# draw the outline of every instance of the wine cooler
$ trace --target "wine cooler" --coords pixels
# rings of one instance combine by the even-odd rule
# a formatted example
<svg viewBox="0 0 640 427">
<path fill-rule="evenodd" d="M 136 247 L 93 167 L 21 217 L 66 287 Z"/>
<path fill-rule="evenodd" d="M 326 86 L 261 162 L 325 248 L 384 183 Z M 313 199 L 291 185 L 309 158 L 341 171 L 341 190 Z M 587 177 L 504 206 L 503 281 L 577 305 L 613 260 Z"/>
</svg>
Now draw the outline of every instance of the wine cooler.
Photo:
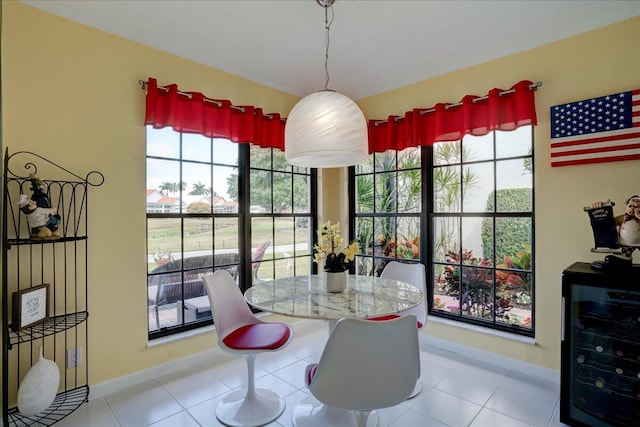
<svg viewBox="0 0 640 427">
<path fill-rule="evenodd" d="M 592 270 L 589 263 L 574 263 L 563 272 L 562 284 L 563 316 L 561 355 L 561 388 L 560 421 L 571 426 L 640 426 L 640 266 L 607 272 Z"/>
</svg>

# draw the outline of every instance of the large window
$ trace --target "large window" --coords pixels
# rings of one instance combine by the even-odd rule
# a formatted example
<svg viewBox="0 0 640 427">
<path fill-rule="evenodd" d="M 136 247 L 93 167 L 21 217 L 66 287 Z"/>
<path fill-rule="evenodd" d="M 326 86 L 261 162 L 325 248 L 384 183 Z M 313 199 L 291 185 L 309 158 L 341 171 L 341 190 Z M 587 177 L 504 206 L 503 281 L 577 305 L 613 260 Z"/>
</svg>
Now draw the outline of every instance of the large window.
<svg viewBox="0 0 640 427">
<path fill-rule="evenodd" d="M 375 154 L 369 159 L 372 166 L 357 166 L 353 172 L 356 203 L 353 207 L 356 235 L 362 246 L 358 264 L 363 274 L 379 274 L 389 258 L 420 259 L 429 270 L 429 314 L 529 336 L 533 336 L 533 313 L 534 285 L 532 264 L 533 244 L 533 151 L 532 128 L 528 126 L 509 132 L 496 131 L 482 137 L 466 136 L 460 141 L 436 143 L 433 147 Z M 429 190 L 423 193 L 420 189 L 422 184 Z"/>
<path fill-rule="evenodd" d="M 211 323 L 211 313 L 202 277 L 218 269 L 228 270 L 243 291 L 257 281 L 308 272 L 310 268 L 312 239 L 310 231 L 315 218 L 315 173 L 308 169 L 291 167 L 279 150 L 259 148 L 222 139 L 213 139 L 198 135 L 176 132 L 168 128 L 158 129 L 147 127 L 147 277 L 149 324 L 149 337 L 153 338 Z"/>
</svg>

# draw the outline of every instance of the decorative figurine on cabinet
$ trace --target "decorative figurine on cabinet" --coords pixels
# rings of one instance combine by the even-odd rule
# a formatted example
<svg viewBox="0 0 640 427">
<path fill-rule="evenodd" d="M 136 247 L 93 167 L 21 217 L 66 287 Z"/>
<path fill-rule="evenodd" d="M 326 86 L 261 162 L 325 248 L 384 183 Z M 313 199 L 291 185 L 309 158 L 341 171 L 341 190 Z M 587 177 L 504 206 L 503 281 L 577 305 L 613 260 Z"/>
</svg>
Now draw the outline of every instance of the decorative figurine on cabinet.
<svg viewBox="0 0 640 427">
<path fill-rule="evenodd" d="M 606 268 L 608 264 L 623 266 L 631 266 L 632 262 L 632 255 L 635 250 L 640 248 L 640 195 L 633 195 L 626 200 L 626 209 L 623 214 L 613 217 L 612 212 L 612 207 L 615 204 L 609 200 L 605 202 L 594 202 L 591 208 L 584 208 L 589 212 L 596 242 L 596 248 L 592 251 L 599 252 L 616 252 L 619 247 L 620 255 L 610 255 L 605 258 L 604 264 L 596 262 L 591 265 L 595 268 Z M 599 242 L 604 244 L 605 248 L 599 248 Z M 617 227 L 617 235 L 613 235 L 612 230 L 614 233 Z"/>
<path fill-rule="evenodd" d="M 626 256 L 630 257 L 635 249 L 640 249 L 640 195 L 632 195 L 626 202 L 627 207 L 625 213 L 616 217 L 616 224 L 620 225 L 619 231 L 620 243 Z"/>
<path fill-rule="evenodd" d="M 57 208 L 46 208 L 38 206 L 37 201 L 30 199 L 26 194 L 21 194 L 18 198 L 16 202 L 20 209 L 26 216 L 30 231 L 30 237 L 33 239 L 55 239 L 61 236 L 58 230 L 58 225 L 61 217 L 57 213 Z"/>
</svg>

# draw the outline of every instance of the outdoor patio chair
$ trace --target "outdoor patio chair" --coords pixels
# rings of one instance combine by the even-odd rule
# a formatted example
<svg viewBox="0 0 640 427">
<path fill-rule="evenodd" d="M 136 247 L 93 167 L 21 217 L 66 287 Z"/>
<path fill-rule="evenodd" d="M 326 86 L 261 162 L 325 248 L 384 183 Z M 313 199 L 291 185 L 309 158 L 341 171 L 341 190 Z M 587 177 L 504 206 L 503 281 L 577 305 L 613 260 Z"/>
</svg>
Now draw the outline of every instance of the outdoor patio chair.
<svg viewBox="0 0 640 427">
<path fill-rule="evenodd" d="M 255 247 L 257 248 L 252 252 L 252 283 L 254 284 L 262 282 L 264 280 L 259 279 L 257 275 L 258 274 L 258 270 L 262 262 L 265 253 L 271 242 L 267 241 Z"/>
<path fill-rule="evenodd" d="M 214 269 L 214 259 L 216 270 L 221 269 L 227 270 L 233 278 L 237 279 L 239 256 L 236 252 L 227 254 L 203 255 L 170 261 L 153 269 L 148 279 L 148 306 L 155 311 L 156 328 L 160 328 L 159 313 L 159 307 L 163 305 L 172 304 L 178 301 L 199 297 L 207 294 L 201 278 L 205 273 L 211 273 Z"/>
</svg>

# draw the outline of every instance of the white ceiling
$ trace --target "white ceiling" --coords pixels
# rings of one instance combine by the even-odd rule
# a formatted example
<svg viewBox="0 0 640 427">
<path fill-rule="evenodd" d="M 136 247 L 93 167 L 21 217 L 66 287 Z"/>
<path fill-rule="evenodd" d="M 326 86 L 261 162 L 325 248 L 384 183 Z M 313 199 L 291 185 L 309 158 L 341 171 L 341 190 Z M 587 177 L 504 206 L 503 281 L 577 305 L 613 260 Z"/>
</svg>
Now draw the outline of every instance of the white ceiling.
<svg viewBox="0 0 640 427">
<path fill-rule="evenodd" d="M 333 7 L 335 18 L 331 28 L 328 68 L 330 75 L 329 87 L 356 99 L 375 94 L 552 42 L 640 14 L 640 1 L 515 1 L 497 0 L 471 1 L 337 0 Z M 324 65 L 325 49 L 324 9 L 313 0 L 226 0 L 23 0 L 27 4 L 67 18 L 216 68 L 300 96 L 323 88 L 325 83 Z M 640 40 L 628 40 L 640 48 Z"/>
</svg>

